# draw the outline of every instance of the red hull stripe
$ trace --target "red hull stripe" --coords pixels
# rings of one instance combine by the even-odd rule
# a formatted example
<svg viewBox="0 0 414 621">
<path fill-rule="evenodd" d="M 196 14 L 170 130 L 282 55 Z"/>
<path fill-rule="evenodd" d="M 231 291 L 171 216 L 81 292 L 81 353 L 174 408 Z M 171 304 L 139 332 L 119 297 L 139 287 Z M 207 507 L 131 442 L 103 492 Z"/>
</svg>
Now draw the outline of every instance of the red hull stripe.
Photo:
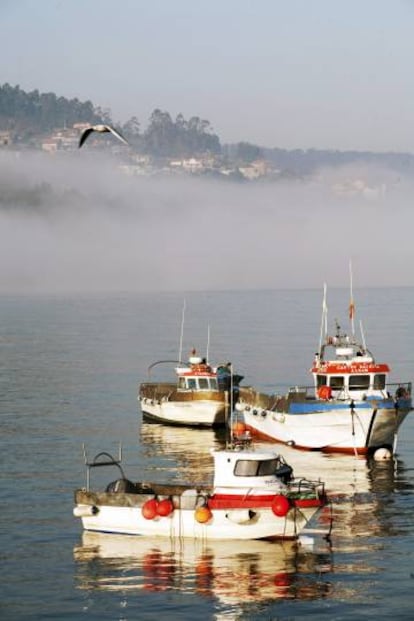
<svg viewBox="0 0 414 621">
<path fill-rule="evenodd" d="M 251 496 L 215 495 L 208 500 L 208 507 L 212 510 L 236 509 L 265 508 L 270 508 L 276 495 L 268 496 Z M 310 499 L 290 499 L 291 505 L 300 508 L 323 506 L 324 502 L 323 499 L 314 498 Z"/>
</svg>

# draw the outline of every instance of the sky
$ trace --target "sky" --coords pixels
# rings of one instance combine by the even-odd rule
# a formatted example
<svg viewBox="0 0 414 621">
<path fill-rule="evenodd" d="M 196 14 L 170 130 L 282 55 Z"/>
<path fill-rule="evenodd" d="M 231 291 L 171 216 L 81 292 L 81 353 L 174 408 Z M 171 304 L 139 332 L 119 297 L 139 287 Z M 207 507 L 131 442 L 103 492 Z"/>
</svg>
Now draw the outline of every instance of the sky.
<svg viewBox="0 0 414 621">
<path fill-rule="evenodd" d="M 414 73 L 411 68 L 414 55 L 414 0 L 150 0 L 0 0 L 0 80 L 28 91 L 52 92 L 65 97 L 91 101 L 97 106 L 111 109 L 113 120 L 123 123 L 135 115 L 145 128 L 155 107 L 167 111 L 174 117 L 181 112 L 185 117 L 198 116 L 208 120 L 223 143 L 245 141 L 268 147 L 414 152 Z"/>
<path fill-rule="evenodd" d="M 125 122 L 135 114 L 144 126 L 157 106 L 173 115 L 196 116 L 209 120 L 223 143 L 245 141 L 269 147 L 414 152 L 414 71 L 414 0 L 253 0 L 145 0 L 0 0 L 0 82 L 87 101 L 111 110 L 114 121 Z M 361 164 L 317 171 L 311 180 L 237 184 L 190 177 L 126 177 L 108 152 L 97 152 L 85 145 L 81 150 L 53 157 L 45 153 L 0 151 L 0 293 L 218 290 L 296 288 L 348 287 L 350 259 L 354 265 L 354 287 L 414 286 L 413 208 L 414 183 L 411 177 Z"/>
</svg>

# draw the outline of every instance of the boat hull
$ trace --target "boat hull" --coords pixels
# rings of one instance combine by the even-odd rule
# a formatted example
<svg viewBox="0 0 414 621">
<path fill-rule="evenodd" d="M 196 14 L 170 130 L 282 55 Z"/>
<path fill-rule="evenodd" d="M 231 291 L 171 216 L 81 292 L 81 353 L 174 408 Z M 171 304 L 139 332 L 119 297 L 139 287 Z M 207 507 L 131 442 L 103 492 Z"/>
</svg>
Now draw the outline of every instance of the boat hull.
<svg viewBox="0 0 414 621">
<path fill-rule="evenodd" d="M 142 414 L 147 419 L 168 424 L 200 427 L 224 426 L 229 409 L 229 395 L 227 391 L 220 391 L 186 392 L 176 390 L 174 386 L 155 384 L 146 384 L 140 391 L 139 398 Z"/>
<path fill-rule="evenodd" d="M 253 398 L 246 401 L 241 399 L 236 407 L 247 430 L 261 438 L 287 444 L 297 449 L 316 450 L 331 452 L 368 454 L 384 446 L 394 452 L 400 426 L 411 409 L 411 400 L 402 400 L 397 406 L 391 399 L 356 402 L 334 401 L 318 401 L 292 402 L 282 411 L 257 407 L 260 401 Z"/>
<path fill-rule="evenodd" d="M 209 520 L 205 523 L 198 522 L 196 518 L 196 506 L 189 508 L 175 508 L 169 516 L 156 516 L 152 519 L 145 519 L 143 512 L 145 497 L 139 498 L 132 494 L 122 494 L 122 503 L 114 504 L 114 499 L 98 499 L 96 494 L 79 490 L 75 496 L 75 515 L 81 518 L 84 530 L 131 535 L 186 538 L 208 540 L 243 540 L 264 539 L 269 540 L 278 539 L 285 540 L 296 539 L 309 521 L 320 508 L 322 503 L 314 501 L 310 506 L 292 506 L 284 517 L 277 517 L 269 506 L 257 506 L 253 508 L 238 506 L 219 509 L 211 509 Z"/>
<path fill-rule="evenodd" d="M 192 402 L 180 401 L 175 402 L 171 401 L 160 403 L 145 403 L 141 400 L 141 409 L 144 417 L 149 420 L 175 425 L 198 427 L 206 427 L 221 426 L 225 425 L 228 410 L 228 406 L 220 402 L 197 400 L 190 401 Z"/>
</svg>

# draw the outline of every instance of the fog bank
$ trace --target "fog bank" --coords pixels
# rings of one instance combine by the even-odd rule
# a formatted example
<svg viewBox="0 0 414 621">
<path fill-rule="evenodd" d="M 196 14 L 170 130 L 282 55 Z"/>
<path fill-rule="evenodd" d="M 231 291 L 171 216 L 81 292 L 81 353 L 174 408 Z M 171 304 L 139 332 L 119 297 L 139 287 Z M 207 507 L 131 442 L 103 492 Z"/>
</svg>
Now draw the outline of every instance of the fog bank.
<svg viewBox="0 0 414 621">
<path fill-rule="evenodd" d="M 192 177 L 129 177 L 119 171 L 110 157 L 85 151 L 58 157 L 37 153 L 2 153 L 0 159 L 0 289 L 3 293 L 192 290 L 202 290 L 321 287 L 324 280 L 331 286 L 346 286 L 348 282 L 348 261 L 353 258 L 355 286 L 413 286 L 412 270 L 414 250 L 411 242 L 413 181 L 387 171 L 348 167 L 341 170 L 321 171 L 317 177 L 309 181 L 237 183 Z"/>
</svg>

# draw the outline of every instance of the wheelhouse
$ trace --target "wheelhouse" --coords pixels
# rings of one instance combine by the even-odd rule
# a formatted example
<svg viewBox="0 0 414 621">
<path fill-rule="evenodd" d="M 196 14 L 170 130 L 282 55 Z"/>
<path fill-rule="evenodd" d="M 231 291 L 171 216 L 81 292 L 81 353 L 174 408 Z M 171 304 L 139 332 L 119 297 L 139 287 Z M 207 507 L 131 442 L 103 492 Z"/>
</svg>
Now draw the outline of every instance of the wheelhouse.
<svg viewBox="0 0 414 621">
<path fill-rule="evenodd" d="M 384 392 L 386 391 L 387 373 L 381 370 L 380 372 L 374 370 L 362 372 L 358 371 L 354 372 L 351 368 L 342 370 L 327 372 L 322 371 L 314 373 L 316 393 L 319 398 L 328 398 L 332 397 L 339 398 L 351 398 L 360 399 L 369 396 L 384 396 Z"/>
<path fill-rule="evenodd" d="M 216 376 L 180 376 L 178 379 L 178 389 L 184 391 L 218 391 L 218 384 Z"/>
</svg>

